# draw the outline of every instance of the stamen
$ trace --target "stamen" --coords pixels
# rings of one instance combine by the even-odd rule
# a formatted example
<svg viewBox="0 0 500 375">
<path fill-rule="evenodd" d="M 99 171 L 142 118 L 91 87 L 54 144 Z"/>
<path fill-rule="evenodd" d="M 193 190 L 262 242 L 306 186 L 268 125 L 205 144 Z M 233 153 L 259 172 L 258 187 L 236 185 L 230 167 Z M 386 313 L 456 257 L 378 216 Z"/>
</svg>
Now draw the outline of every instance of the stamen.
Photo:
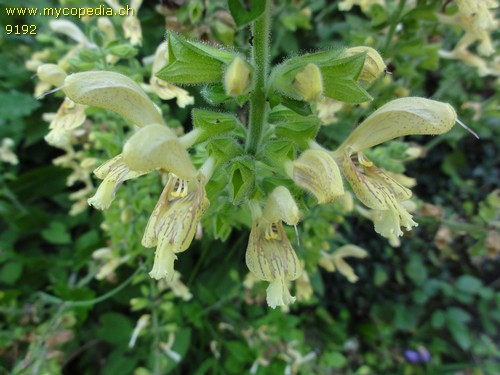
<svg viewBox="0 0 500 375">
<path fill-rule="evenodd" d="M 297 227 L 297 225 L 294 225 L 296 239 L 297 241 L 297 246 L 300 247 L 300 237 Z"/>
<path fill-rule="evenodd" d="M 46 96 L 58 91 L 62 89 L 63 87 L 64 86 L 60 86 L 52 89 L 42 94 L 37 97 L 36 96 L 36 100 L 38 100 L 42 99 Z"/>
<path fill-rule="evenodd" d="M 172 197 L 177 198 L 181 197 L 181 198 L 185 197 L 188 193 L 188 184 L 186 180 L 182 179 L 178 179 L 176 182 L 176 191 L 172 191 L 171 194 Z"/>
<path fill-rule="evenodd" d="M 459 124 L 460 125 L 469 132 L 473 135 L 478 139 L 480 139 L 480 138 L 476 132 L 475 132 L 471 129 L 464 123 L 457 118 L 456 120 Z"/>
<path fill-rule="evenodd" d="M 275 240 L 279 239 L 279 236 L 278 236 L 276 223 L 272 223 L 269 227 L 268 225 L 265 232 L 265 239 L 268 240 Z"/>
</svg>

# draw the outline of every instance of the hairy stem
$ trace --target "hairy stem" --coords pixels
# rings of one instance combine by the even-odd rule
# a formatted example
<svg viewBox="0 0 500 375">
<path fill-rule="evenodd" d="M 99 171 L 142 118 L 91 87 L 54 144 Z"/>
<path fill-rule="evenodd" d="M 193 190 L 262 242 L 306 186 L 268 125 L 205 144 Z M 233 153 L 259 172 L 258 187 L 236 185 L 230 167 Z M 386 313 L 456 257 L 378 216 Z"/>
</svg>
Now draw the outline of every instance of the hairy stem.
<svg viewBox="0 0 500 375">
<path fill-rule="evenodd" d="M 251 154 L 255 155 L 257 153 L 262 136 L 263 129 L 267 119 L 267 113 L 266 82 L 268 75 L 270 59 L 270 44 L 271 22 L 272 0 L 266 0 L 266 7 L 264 13 L 254 21 L 252 27 L 253 39 L 252 58 L 255 69 L 255 87 L 250 96 L 250 107 L 248 135 L 246 145 L 246 151 Z"/>
</svg>

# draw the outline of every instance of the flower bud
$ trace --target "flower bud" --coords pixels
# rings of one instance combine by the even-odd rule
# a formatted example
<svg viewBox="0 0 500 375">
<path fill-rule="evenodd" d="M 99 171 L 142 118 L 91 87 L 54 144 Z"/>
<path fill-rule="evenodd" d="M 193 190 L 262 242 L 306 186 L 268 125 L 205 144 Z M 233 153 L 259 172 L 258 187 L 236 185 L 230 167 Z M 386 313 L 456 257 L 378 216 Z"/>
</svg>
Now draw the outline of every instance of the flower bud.
<svg viewBox="0 0 500 375">
<path fill-rule="evenodd" d="M 323 91 L 323 86 L 321 72 L 318 66 L 314 64 L 309 63 L 296 75 L 293 81 L 293 86 L 297 92 L 301 95 L 304 101 L 313 101 L 318 100 L 321 95 Z"/>
<path fill-rule="evenodd" d="M 50 84 L 57 87 L 62 86 L 67 75 L 65 71 L 62 68 L 55 64 L 42 64 L 37 69 L 37 74 L 40 79 L 41 80 Z"/>
<path fill-rule="evenodd" d="M 386 71 L 386 66 L 380 54 L 374 49 L 370 47 L 364 46 L 360 46 L 358 47 L 353 47 L 348 49 L 343 53 L 346 57 L 355 55 L 363 53 L 367 53 L 366 54 L 364 65 L 359 77 L 360 80 L 370 83 L 374 81 L 381 74 Z"/>
<path fill-rule="evenodd" d="M 250 86 L 251 82 L 251 71 L 249 68 L 247 63 L 238 56 L 236 56 L 227 68 L 224 77 L 224 84 L 225 90 L 227 95 L 234 96 L 239 96 L 247 92 Z"/>
</svg>

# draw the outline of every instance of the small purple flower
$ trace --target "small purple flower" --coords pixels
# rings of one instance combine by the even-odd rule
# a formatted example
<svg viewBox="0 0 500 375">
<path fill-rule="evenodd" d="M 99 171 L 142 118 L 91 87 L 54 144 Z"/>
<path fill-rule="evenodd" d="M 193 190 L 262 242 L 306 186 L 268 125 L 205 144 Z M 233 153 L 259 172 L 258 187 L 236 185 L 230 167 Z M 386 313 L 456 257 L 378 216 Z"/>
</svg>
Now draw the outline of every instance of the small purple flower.
<svg viewBox="0 0 500 375">
<path fill-rule="evenodd" d="M 412 350 L 407 349 L 407 350 L 404 351 L 404 355 L 407 361 L 411 363 L 419 363 L 420 361 L 420 357 L 419 352 Z"/>
<path fill-rule="evenodd" d="M 430 361 L 432 357 L 428 350 L 424 347 L 423 346 L 419 346 L 417 351 L 408 349 L 407 348 L 404 352 L 404 356 L 409 363 L 417 364 L 420 363 L 426 363 Z"/>
</svg>

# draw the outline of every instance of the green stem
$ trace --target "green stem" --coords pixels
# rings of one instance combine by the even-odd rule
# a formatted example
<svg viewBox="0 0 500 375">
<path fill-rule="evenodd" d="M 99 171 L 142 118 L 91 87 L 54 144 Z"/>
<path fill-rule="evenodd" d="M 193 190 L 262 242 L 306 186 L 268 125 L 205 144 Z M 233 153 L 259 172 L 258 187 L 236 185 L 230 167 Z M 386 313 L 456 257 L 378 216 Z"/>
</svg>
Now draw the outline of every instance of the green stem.
<svg viewBox="0 0 500 375">
<path fill-rule="evenodd" d="M 403 12 L 406 2 L 406 0 L 400 0 L 399 6 L 396 12 L 391 21 L 391 24 L 390 29 L 387 35 L 384 51 L 387 53 L 387 51 L 392 42 L 392 39 L 396 30 L 396 28 Z"/>
<path fill-rule="evenodd" d="M 255 155 L 257 153 L 262 136 L 263 129 L 267 118 L 267 109 L 266 82 L 268 75 L 270 61 L 270 44 L 271 22 L 272 0 L 266 0 L 266 7 L 264 13 L 254 21 L 252 29 L 253 37 L 252 59 L 255 69 L 255 87 L 250 96 L 250 107 L 248 135 L 246 145 L 246 151 L 251 154 Z"/>
<path fill-rule="evenodd" d="M 152 350 L 154 358 L 153 371 L 153 375 L 162 375 L 161 361 L 160 342 L 160 330 L 159 319 L 157 309 L 157 305 L 158 291 L 157 286 L 155 281 L 151 279 L 150 284 L 150 289 L 151 293 L 150 298 L 150 303 L 152 326 L 153 339 L 152 346 Z"/>
</svg>

